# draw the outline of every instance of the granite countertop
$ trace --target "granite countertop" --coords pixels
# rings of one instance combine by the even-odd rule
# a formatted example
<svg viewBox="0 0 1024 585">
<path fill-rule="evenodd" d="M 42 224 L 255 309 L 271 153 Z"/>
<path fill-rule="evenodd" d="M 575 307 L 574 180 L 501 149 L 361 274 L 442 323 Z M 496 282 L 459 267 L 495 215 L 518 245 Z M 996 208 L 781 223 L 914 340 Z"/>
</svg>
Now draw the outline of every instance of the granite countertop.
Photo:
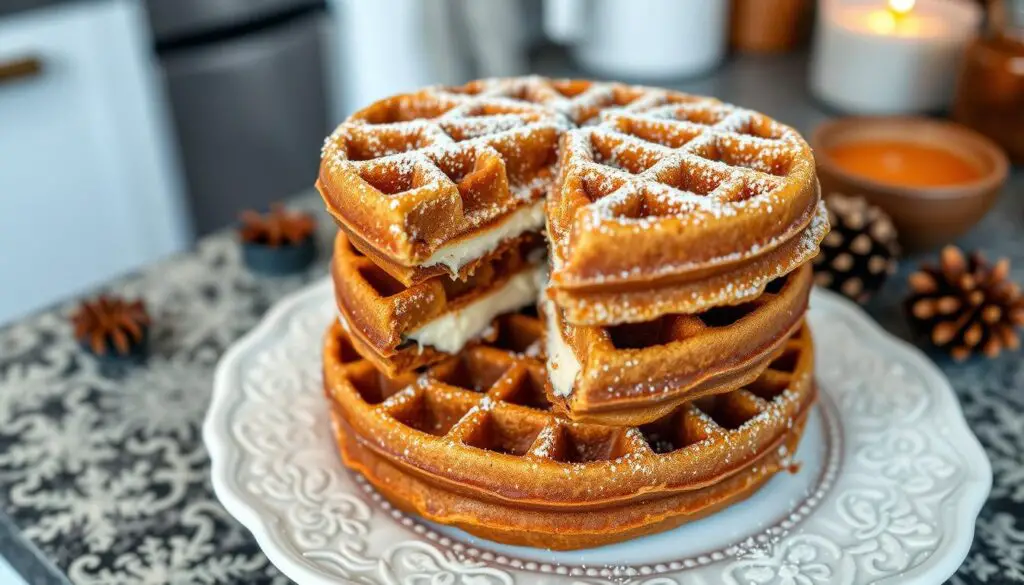
<svg viewBox="0 0 1024 585">
<path fill-rule="evenodd" d="M 265 559 L 250 534 L 229 516 L 213 496 L 208 472 L 209 460 L 199 435 L 218 358 L 232 342 L 255 325 L 273 302 L 326 274 L 326 252 L 304 275 L 273 279 L 250 274 L 241 263 L 239 249 L 230 232 L 204 238 L 194 251 L 147 268 L 103 287 L 113 293 L 144 298 L 155 318 L 150 360 L 143 366 L 105 366 L 82 352 L 73 340 L 67 318 L 75 300 L 0 329 L 0 535 L 0 553 L 31 582 L 109 585 L 153 583 L 288 583 Z M 990 456 L 995 476 L 992 494 L 979 519 L 974 545 L 952 583 L 1024 583 L 1024 362 L 1018 354 L 957 365 L 941 355 L 932 355 L 951 380 L 971 424 Z M 739 58 L 718 73 L 677 87 L 759 109 L 807 133 L 830 115 L 806 96 L 802 57 Z M 994 211 L 959 244 L 1013 260 L 1015 281 L 1024 282 L 1024 173 L 1017 169 Z M 911 256 L 867 310 L 893 335 L 909 337 L 900 309 L 907 275 L 922 258 Z M 539 59 L 537 72 L 556 75 L 577 74 L 559 55 Z M 291 200 L 293 205 L 314 211 L 322 207 L 311 191 Z M 332 226 L 321 214 L 321 251 L 328 250 Z"/>
</svg>

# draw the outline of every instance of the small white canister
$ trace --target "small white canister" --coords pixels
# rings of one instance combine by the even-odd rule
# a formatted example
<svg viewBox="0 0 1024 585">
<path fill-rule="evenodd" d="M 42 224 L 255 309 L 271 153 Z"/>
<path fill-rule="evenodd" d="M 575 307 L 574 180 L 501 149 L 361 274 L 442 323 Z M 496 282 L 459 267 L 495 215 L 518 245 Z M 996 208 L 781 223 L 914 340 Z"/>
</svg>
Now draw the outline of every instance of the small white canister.
<svg viewBox="0 0 1024 585">
<path fill-rule="evenodd" d="M 545 30 L 553 40 L 570 46 L 574 59 L 587 70 L 602 76 L 629 79 L 668 79 L 686 77 L 709 71 L 721 63 L 727 48 L 729 1 L 719 0 L 545 0 Z"/>
</svg>

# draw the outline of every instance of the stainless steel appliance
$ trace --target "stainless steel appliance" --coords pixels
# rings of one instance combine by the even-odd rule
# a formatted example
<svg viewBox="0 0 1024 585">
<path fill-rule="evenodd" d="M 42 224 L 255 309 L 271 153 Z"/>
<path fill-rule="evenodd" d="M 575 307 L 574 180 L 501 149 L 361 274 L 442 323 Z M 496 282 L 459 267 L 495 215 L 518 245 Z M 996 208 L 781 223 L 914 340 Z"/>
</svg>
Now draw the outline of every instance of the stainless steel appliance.
<svg viewBox="0 0 1024 585">
<path fill-rule="evenodd" d="M 186 185 L 196 230 L 200 235 L 234 221 L 242 208 L 260 207 L 312 185 L 316 174 L 320 144 L 329 127 L 325 63 L 329 24 L 323 0 L 146 0 L 170 100 L 186 176 Z"/>
</svg>

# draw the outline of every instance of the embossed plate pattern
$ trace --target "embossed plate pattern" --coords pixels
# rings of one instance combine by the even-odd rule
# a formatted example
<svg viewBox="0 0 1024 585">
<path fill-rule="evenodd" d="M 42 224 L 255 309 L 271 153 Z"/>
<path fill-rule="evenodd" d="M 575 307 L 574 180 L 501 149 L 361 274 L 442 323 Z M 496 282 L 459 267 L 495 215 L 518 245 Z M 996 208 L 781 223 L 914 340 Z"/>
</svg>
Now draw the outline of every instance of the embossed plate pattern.
<svg viewBox="0 0 1024 585">
<path fill-rule="evenodd" d="M 805 465 L 797 476 L 778 476 L 749 501 L 670 532 L 596 550 L 565 553 L 502 546 L 472 538 L 456 530 L 423 524 L 390 508 L 364 481 L 345 470 L 336 455 L 321 391 L 319 350 L 324 326 L 334 315 L 329 282 L 322 282 L 281 302 L 261 325 L 227 352 L 216 374 L 213 400 L 203 430 L 211 456 L 213 487 L 226 508 L 252 531 L 266 554 L 282 571 L 302 585 L 337 583 L 464 583 L 471 585 L 520 583 L 755 584 L 939 583 L 954 572 L 968 551 L 976 517 L 991 485 L 991 470 L 984 452 L 968 429 L 947 381 L 918 351 L 887 335 L 854 306 L 827 292 L 815 291 L 809 316 L 816 343 L 817 374 L 822 396 L 797 456 Z"/>
</svg>

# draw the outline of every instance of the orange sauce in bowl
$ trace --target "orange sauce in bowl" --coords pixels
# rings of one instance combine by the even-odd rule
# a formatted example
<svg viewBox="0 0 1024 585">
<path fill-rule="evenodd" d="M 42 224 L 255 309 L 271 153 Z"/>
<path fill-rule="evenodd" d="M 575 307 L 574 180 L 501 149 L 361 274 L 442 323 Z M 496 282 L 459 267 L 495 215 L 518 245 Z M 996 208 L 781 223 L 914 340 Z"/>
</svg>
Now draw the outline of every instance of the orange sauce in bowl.
<svg viewBox="0 0 1024 585">
<path fill-rule="evenodd" d="M 922 187 L 949 186 L 971 182 L 981 178 L 981 173 L 966 160 L 945 149 L 909 142 L 894 140 L 868 140 L 837 145 L 828 149 L 828 154 L 837 166 L 846 171 L 882 183 L 899 186 Z"/>
</svg>

